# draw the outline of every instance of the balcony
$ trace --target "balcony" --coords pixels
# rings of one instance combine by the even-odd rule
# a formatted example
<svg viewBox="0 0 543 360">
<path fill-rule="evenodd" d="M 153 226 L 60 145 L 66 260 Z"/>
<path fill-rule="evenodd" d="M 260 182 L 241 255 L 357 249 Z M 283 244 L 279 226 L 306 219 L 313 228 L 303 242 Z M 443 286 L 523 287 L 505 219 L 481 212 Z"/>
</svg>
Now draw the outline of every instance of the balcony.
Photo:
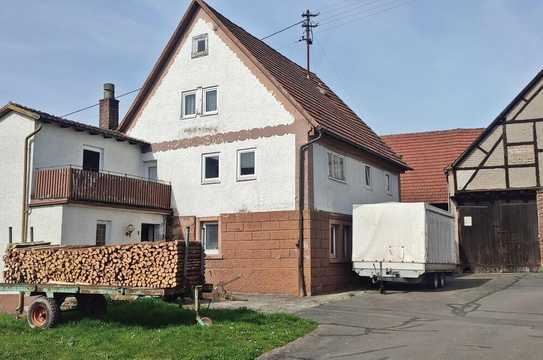
<svg viewBox="0 0 543 360">
<path fill-rule="evenodd" d="M 171 187 L 169 183 L 102 171 L 98 172 L 86 170 L 72 166 L 67 167 L 39 169 L 34 172 L 30 206 L 75 202 L 102 204 L 122 207 L 161 210 L 171 210 Z"/>
</svg>

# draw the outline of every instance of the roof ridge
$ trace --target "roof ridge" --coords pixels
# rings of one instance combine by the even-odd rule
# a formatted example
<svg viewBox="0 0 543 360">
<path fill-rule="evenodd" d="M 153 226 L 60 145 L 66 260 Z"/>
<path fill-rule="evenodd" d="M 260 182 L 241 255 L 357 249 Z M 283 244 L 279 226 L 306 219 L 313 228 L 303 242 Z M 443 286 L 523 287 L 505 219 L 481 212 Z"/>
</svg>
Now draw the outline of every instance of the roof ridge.
<svg viewBox="0 0 543 360">
<path fill-rule="evenodd" d="M 485 129 L 484 127 L 478 127 L 474 128 L 458 128 L 446 129 L 436 130 L 424 131 L 406 132 L 402 133 L 384 134 L 380 135 L 382 138 L 387 137 L 395 137 L 409 135 L 425 135 L 444 134 L 456 132 L 471 131 L 475 131 L 479 130 L 481 131 Z"/>
</svg>

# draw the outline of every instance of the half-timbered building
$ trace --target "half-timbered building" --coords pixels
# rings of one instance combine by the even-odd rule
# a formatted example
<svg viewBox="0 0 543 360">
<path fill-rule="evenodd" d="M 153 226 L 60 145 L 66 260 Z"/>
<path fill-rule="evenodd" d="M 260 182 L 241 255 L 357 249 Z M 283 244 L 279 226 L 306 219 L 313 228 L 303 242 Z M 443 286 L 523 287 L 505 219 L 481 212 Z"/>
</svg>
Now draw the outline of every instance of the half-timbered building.
<svg viewBox="0 0 543 360">
<path fill-rule="evenodd" d="M 456 216 L 461 259 L 465 269 L 477 271 L 537 271 L 541 265 L 542 246 L 540 238 L 543 221 L 543 193 L 541 189 L 543 182 L 543 71 L 541 71 L 458 158 L 454 161 L 448 170 L 449 193 Z"/>
</svg>

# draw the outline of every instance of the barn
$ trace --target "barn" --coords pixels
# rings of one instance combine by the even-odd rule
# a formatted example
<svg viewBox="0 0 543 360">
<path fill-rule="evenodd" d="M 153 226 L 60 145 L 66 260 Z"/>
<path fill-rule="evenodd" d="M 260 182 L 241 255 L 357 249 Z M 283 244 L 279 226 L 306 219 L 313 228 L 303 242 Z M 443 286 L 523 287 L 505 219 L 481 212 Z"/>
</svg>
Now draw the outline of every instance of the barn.
<svg viewBox="0 0 543 360">
<path fill-rule="evenodd" d="M 543 70 L 537 75 L 462 154 L 446 169 L 452 208 L 457 220 L 457 229 L 461 260 L 464 270 L 483 272 L 536 271 L 540 269 L 543 250 L 543 244 L 540 240 L 543 227 L 543 191 L 541 187 L 543 182 Z"/>
</svg>

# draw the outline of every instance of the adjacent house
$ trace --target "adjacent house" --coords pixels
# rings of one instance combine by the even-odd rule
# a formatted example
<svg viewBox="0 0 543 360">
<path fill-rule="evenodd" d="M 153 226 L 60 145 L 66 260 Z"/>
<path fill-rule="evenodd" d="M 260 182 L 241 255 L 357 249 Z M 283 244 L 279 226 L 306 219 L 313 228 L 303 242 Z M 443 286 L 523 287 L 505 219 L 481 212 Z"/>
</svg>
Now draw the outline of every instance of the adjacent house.
<svg viewBox="0 0 543 360">
<path fill-rule="evenodd" d="M 170 184 L 157 180 L 152 163 L 143 162 L 143 151 L 150 144 L 110 129 L 116 127 L 115 123 L 106 124 L 101 128 L 62 119 L 15 103 L 11 103 L 0 109 L 0 150 L 6 155 L 1 164 L 0 191 L 2 202 L 0 209 L 0 249 L 2 253 L 9 243 L 22 241 L 35 242 L 47 242 L 66 245 L 83 244 L 93 245 L 162 239 L 165 229 L 166 217 L 170 212 Z M 105 121 L 111 104 L 117 101 L 111 97 L 102 101 L 102 121 Z M 0 262 L 0 272 L 4 262 Z"/>
<path fill-rule="evenodd" d="M 541 71 L 454 162 L 448 169 L 448 181 L 452 208 L 456 215 L 462 264 L 467 269 L 477 271 L 538 271 L 541 265 L 543 230 L 543 195 L 540 191 L 543 178 L 543 72 Z"/>
<path fill-rule="evenodd" d="M 445 210 L 449 210 L 449 198 L 447 180 L 445 170 L 484 130 L 480 128 L 470 128 L 468 129 L 455 129 L 387 135 L 382 136 L 383 140 L 413 168 L 412 170 L 401 174 L 401 180 L 400 197 L 402 202 L 425 202 Z"/>
<path fill-rule="evenodd" d="M 109 85 L 101 105 L 101 127 L 97 128 L 72 122 L 14 104 L 6 106 L 0 115 L 0 135 L 15 139 L 1 145 L 10 155 L 10 177 L 4 177 L 0 192 L 9 187 L 12 199 L 8 207 L 2 206 L 2 244 L 25 238 L 14 235 L 20 230 L 25 137 L 41 126 L 42 130 L 32 137 L 30 169 L 31 190 L 29 224 L 32 239 L 64 243 L 103 243 L 104 236 L 112 241 L 136 241 L 160 238 L 202 241 L 205 249 L 207 281 L 224 286 L 231 291 L 295 294 L 315 294 L 344 288 L 353 281 L 350 261 L 352 204 L 399 201 L 400 174 L 409 169 L 408 165 L 345 104 L 316 74 L 308 72 L 235 24 L 200 0 L 193 0 L 120 125 L 116 126 L 116 101 Z"/>
</svg>

